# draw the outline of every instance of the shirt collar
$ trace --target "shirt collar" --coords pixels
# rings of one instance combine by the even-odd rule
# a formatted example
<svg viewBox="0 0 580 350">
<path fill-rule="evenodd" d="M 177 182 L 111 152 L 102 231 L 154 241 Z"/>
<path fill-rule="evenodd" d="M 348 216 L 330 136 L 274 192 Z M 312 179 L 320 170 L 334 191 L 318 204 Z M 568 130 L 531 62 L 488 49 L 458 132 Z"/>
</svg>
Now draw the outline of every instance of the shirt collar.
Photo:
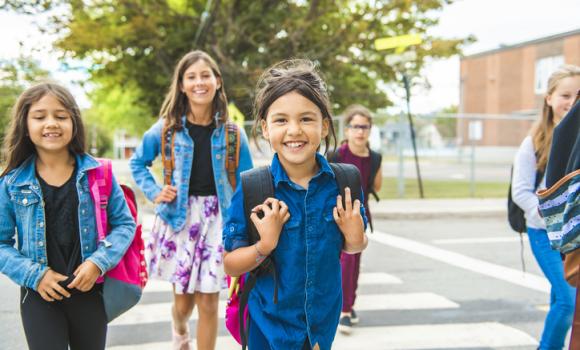
<svg viewBox="0 0 580 350">
<path fill-rule="evenodd" d="M 280 182 L 292 183 L 279 160 L 277 152 L 272 159 L 271 167 L 271 171 L 273 178 L 274 182 L 274 186 L 277 187 Z M 330 166 L 324 156 L 323 156 L 317 152 L 316 155 L 316 160 L 319 166 L 319 170 L 313 178 L 317 177 L 324 173 L 328 174 L 332 178 L 334 179 L 334 174 Z"/>
</svg>

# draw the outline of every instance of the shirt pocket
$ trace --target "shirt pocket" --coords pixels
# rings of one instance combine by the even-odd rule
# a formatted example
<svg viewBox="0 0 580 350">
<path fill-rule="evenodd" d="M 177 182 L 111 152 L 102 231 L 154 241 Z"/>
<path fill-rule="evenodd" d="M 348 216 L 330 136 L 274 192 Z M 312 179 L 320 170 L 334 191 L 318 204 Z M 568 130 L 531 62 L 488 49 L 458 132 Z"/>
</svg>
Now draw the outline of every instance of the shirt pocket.
<svg viewBox="0 0 580 350">
<path fill-rule="evenodd" d="M 35 205 L 39 202 L 39 198 L 35 194 L 31 193 L 22 192 L 19 192 L 11 194 L 11 199 L 14 204 L 14 206 L 17 211 L 21 210 L 27 211 L 34 208 Z"/>
<path fill-rule="evenodd" d="M 283 227 L 276 249 L 278 250 L 282 250 L 297 249 L 300 241 L 300 235 L 301 221 L 298 219 L 290 219 Z"/>
<path fill-rule="evenodd" d="M 342 249 L 343 241 L 343 237 L 341 232 L 339 228 L 334 219 L 333 213 L 334 205 L 323 210 L 323 217 L 322 224 L 319 230 L 316 231 L 316 237 L 319 237 L 320 239 L 325 238 L 325 242 L 326 241 L 337 248 Z"/>
</svg>

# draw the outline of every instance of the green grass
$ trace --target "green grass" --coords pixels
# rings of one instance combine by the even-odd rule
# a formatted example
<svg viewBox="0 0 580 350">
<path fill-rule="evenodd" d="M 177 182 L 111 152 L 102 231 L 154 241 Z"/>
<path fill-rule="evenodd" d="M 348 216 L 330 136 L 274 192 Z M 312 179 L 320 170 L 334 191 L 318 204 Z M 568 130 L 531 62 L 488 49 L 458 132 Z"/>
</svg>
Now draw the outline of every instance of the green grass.
<svg viewBox="0 0 580 350">
<path fill-rule="evenodd" d="M 423 180 L 423 188 L 425 198 L 470 198 L 470 182 L 459 180 Z M 509 185 L 507 182 L 475 182 L 474 198 L 499 198 L 506 197 Z M 383 199 L 394 199 L 399 198 L 398 193 L 398 188 L 397 179 L 392 177 L 384 177 L 382 187 L 379 193 L 379 197 Z M 419 189 L 417 179 L 406 179 L 405 184 L 405 192 L 403 198 L 410 199 L 419 198 Z"/>
</svg>

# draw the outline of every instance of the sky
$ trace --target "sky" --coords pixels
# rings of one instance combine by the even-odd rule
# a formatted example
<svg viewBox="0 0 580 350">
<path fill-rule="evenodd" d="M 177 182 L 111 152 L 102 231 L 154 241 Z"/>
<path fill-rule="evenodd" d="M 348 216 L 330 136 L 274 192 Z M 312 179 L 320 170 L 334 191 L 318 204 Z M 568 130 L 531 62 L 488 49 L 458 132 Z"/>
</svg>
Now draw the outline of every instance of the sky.
<svg viewBox="0 0 580 350">
<path fill-rule="evenodd" d="M 430 35 L 446 38 L 462 38 L 473 34 L 478 41 L 465 48 L 464 53 L 468 55 L 497 48 L 501 45 L 510 45 L 551 35 L 579 29 L 580 0 L 458 0 L 441 10 L 439 24 L 428 31 Z M 37 31 L 32 18 L 0 11 L 0 55 L 0 59 L 15 58 L 18 54 L 21 42 L 25 53 L 35 48 L 41 51 L 34 55 L 40 62 L 42 67 L 52 72 L 53 77 L 71 89 L 79 101 L 80 107 L 88 107 L 90 104 L 81 88 L 71 82 L 86 79 L 86 75 L 79 70 L 64 69 L 54 55 L 40 54 L 49 51 L 53 38 L 42 34 Z M 428 113 L 453 105 L 457 105 L 459 101 L 459 56 L 428 63 L 422 74 L 429 81 L 430 89 L 416 88 L 412 91 L 411 106 L 413 113 Z M 396 104 L 388 110 L 394 113 L 404 109 L 404 90 L 402 85 L 391 84 L 387 92 Z"/>
</svg>

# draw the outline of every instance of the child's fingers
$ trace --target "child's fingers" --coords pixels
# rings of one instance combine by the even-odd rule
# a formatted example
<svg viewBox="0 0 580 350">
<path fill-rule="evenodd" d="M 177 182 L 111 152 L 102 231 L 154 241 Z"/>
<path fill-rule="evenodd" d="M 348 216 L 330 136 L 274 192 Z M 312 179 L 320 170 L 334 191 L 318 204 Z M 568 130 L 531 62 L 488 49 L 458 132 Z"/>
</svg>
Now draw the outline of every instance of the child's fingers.
<svg viewBox="0 0 580 350">
<path fill-rule="evenodd" d="M 352 203 L 351 192 L 349 187 L 346 187 L 345 190 L 345 207 L 344 209 L 348 212 L 352 211 Z"/>
<path fill-rule="evenodd" d="M 290 213 L 286 213 L 283 218 L 283 223 L 285 223 L 289 220 L 290 216 Z"/>
<path fill-rule="evenodd" d="M 74 273 L 77 273 L 75 277 L 72 282 L 67 285 L 67 288 L 72 289 L 77 288 L 75 289 L 79 289 L 80 280 L 79 276 L 81 276 L 76 272 Z"/>
<path fill-rule="evenodd" d="M 53 299 L 58 300 L 62 300 L 63 297 L 53 289 L 52 288 L 48 288 L 46 291 L 47 294 Z"/>
<path fill-rule="evenodd" d="M 254 224 L 257 227 L 260 221 L 260 220 L 256 212 L 252 212 L 251 216 L 250 214 L 250 219 Z"/>
<path fill-rule="evenodd" d="M 354 201 L 353 210 L 353 214 L 360 213 L 361 203 L 359 199 L 357 199 Z"/>
<path fill-rule="evenodd" d="M 67 298 L 71 297 L 70 296 L 70 293 L 66 291 L 63 287 L 57 284 L 54 288 L 59 294 Z"/>
<path fill-rule="evenodd" d="M 339 214 L 342 214 L 343 210 L 342 196 L 340 195 L 338 195 L 337 198 L 336 207 L 338 211 Z"/>
<path fill-rule="evenodd" d="M 44 291 L 39 291 L 39 293 L 44 300 L 49 302 L 53 302 L 55 300 L 49 295 L 43 290 Z"/>
<path fill-rule="evenodd" d="M 288 207 L 283 201 L 279 201 L 280 206 L 280 210 L 279 212 L 280 216 L 285 217 L 288 212 Z"/>
<path fill-rule="evenodd" d="M 334 207 L 333 210 L 333 216 L 336 223 L 339 223 L 340 217 L 339 218 L 337 207 Z"/>
<path fill-rule="evenodd" d="M 278 200 L 274 200 L 270 202 L 270 203 L 273 213 L 278 213 L 280 209 L 280 205 Z"/>
</svg>

